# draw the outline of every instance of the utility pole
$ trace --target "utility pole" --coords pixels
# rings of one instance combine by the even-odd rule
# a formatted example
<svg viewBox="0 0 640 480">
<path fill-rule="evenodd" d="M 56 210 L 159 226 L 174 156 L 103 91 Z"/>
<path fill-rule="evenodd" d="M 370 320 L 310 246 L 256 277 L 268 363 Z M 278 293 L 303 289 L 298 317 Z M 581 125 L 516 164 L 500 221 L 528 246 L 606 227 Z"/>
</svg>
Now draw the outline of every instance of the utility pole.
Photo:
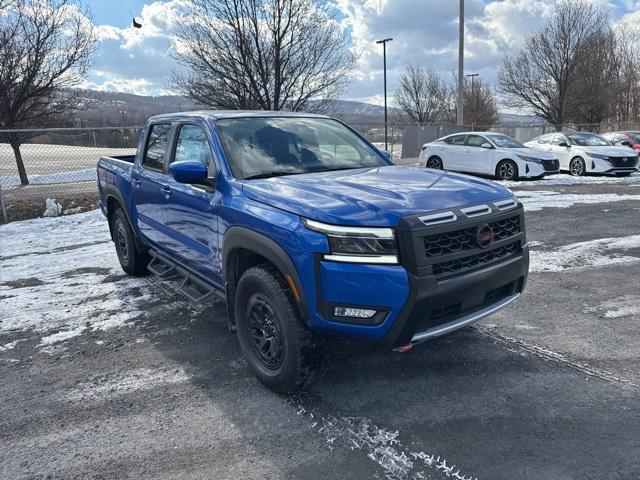
<svg viewBox="0 0 640 480">
<path fill-rule="evenodd" d="M 386 43 L 392 41 L 392 38 L 387 38 L 375 42 L 383 45 L 383 56 L 384 94 L 384 116 L 385 138 L 385 151 L 388 147 L 388 126 L 387 103 L 387 89 L 386 66 Z"/>
<path fill-rule="evenodd" d="M 464 83 L 464 0 L 460 0 L 459 5 L 459 47 L 458 70 L 458 88 L 457 111 L 457 125 L 464 125 L 463 105 Z"/>
<path fill-rule="evenodd" d="M 467 74 L 466 77 L 471 77 L 471 98 L 473 103 L 472 106 L 472 113 L 471 120 L 472 132 L 475 122 L 475 116 L 477 112 L 477 98 L 475 94 L 475 86 L 474 82 L 475 78 L 479 76 L 478 72 L 473 74 Z"/>
</svg>

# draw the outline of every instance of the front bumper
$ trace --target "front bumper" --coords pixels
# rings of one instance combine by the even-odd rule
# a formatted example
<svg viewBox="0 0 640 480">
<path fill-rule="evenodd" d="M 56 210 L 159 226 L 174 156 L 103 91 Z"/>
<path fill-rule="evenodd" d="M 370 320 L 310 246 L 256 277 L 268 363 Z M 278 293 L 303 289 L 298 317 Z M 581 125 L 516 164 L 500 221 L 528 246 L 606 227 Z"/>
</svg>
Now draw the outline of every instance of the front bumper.
<svg viewBox="0 0 640 480">
<path fill-rule="evenodd" d="M 627 162 L 622 162 L 619 160 L 612 162 L 606 160 L 590 157 L 587 156 L 585 160 L 586 166 L 586 171 L 589 173 L 608 174 L 625 173 L 631 173 L 639 171 L 638 168 L 638 162 L 631 154 L 628 158 Z"/>
<path fill-rule="evenodd" d="M 486 216 L 465 218 L 465 209 L 455 210 L 458 219 L 448 225 L 418 226 L 419 218 L 408 218 L 398 231 L 402 265 L 347 264 L 323 260 L 323 254 L 315 254 L 313 264 L 314 311 L 309 320 L 309 327 L 340 339 L 362 340 L 392 347 L 436 337 L 466 326 L 503 308 L 516 299 L 524 289 L 528 273 L 529 255 L 525 237 L 522 206 L 499 212 L 494 206 Z M 434 234 L 447 233 L 458 234 L 485 224 L 492 225 L 496 236 L 493 246 L 486 250 L 467 246 L 465 250 L 429 258 L 425 257 L 423 242 Z M 370 319 L 338 318 L 333 315 L 335 306 L 377 310 L 377 314 Z M 518 224 L 519 230 L 508 235 L 504 232 Z"/>
</svg>

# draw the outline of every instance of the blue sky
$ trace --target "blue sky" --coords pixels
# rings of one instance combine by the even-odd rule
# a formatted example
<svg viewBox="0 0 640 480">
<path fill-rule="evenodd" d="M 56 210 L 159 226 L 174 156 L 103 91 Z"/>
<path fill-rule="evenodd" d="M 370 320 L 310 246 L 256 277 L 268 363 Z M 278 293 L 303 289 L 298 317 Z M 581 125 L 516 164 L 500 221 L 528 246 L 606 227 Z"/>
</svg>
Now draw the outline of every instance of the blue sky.
<svg viewBox="0 0 640 480">
<path fill-rule="evenodd" d="M 410 63 L 430 66 L 448 77 L 457 69 L 457 0 L 336 0 L 342 25 L 351 41 L 351 48 L 359 57 L 358 67 L 353 73 L 351 86 L 343 93 L 342 98 L 381 103 L 382 56 L 381 47 L 375 44 L 376 39 L 390 36 L 395 40 L 388 45 L 388 72 L 389 90 L 393 91 L 403 68 Z M 173 46 L 171 31 L 184 13 L 184 0 L 85 0 L 92 13 L 100 40 L 94 69 L 87 83 L 88 87 L 151 95 L 174 93 L 165 80 L 175 65 L 168 53 Z M 494 84 L 500 63 L 505 54 L 517 51 L 527 34 L 542 25 L 551 12 L 551 2 L 547 0 L 466 0 L 465 71 L 478 73 L 486 81 Z M 623 23 L 640 24 L 640 0 L 590 0 L 610 9 L 614 29 Z M 140 30 L 133 29 L 129 11 L 144 25 Z"/>
</svg>

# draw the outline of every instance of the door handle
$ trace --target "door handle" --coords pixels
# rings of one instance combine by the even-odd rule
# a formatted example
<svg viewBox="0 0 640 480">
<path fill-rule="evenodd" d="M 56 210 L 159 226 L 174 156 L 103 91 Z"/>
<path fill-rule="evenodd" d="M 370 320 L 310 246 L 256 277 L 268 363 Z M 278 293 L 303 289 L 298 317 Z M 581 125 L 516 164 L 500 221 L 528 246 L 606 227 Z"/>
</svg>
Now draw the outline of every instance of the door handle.
<svg viewBox="0 0 640 480">
<path fill-rule="evenodd" d="M 166 198 L 170 197 L 172 193 L 171 187 L 165 186 L 161 188 L 162 193 L 164 194 Z"/>
<path fill-rule="evenodd" d="M 135 187 L 140 187 L 142 182 L 138 179 L 137 178 L 133 178 L 132 181 Z"/>
</svg>

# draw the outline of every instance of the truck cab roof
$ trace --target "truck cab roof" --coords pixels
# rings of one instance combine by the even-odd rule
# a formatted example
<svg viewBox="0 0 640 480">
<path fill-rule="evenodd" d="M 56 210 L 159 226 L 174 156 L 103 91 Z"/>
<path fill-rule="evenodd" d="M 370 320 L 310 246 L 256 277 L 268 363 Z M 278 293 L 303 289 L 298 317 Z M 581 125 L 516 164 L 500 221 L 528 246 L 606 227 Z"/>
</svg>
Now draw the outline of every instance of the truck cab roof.
<svg viewBox="0 0 640 480">
<path fill-rule="evenodd" d="M 321 118 L 331 118 L 325 115 L 300 112 L 276 111 L 269 111 L 265 110 L 261 111 L 253 110 L 198 110 L 196 111 L 180 112 L 156 115 L 150 118 L 149 122 L 161 120 L 175 121 L 185 119 L 192 119 L 196 118 L 206 120 L 214 120 L 232 118 L 276 117 Z"/>
</svg>

